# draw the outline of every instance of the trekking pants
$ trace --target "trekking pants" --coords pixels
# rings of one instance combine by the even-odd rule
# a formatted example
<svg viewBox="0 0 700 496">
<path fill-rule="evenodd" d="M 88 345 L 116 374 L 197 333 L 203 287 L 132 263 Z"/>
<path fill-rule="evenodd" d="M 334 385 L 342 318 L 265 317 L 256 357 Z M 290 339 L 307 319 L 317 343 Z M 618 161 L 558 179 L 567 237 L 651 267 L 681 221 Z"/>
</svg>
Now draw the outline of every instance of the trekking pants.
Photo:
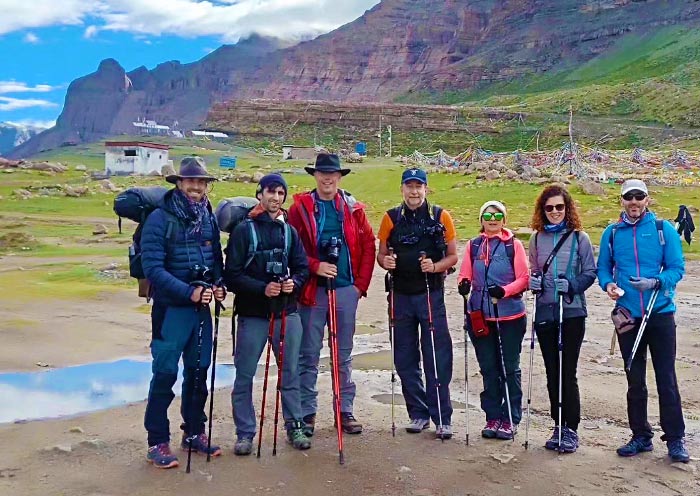
<svg viewBox="0 0 700 496">
<path fill-rule="evenodd" d="M 647 418 L 647 406 L 648 394 L 646 378 L 647 347 L 650 352 L 656 380 L 660 411 L 660 424 L 664 434 L 661 439 L 668 442 L 684 438 L 685 427 L 675 369 L 676 347 L 676 328 L 674 313 L 651 314 L 644 331 L 630 371 L 626 373 L 628 383 L 627 400 L 628 418 L 633 435 L 651 439 L 654 434 Z M 618 336 L 624 362 L 627 365 L 642 318 L 638 318 L 634 329 Z"/>
<path fill-rule="evenodd" d="M 234 361 L 236 372 L 233 389 L 231 394 L 234 420 L 237 437 L 253 439 L 257 430 L 255 409 L 252 396 L 253 382 L 261 356 L 266 349 L 269 333 L 269 318 L 238 316 L 238 328 Z M 300 317 L 296 312 L 286 316 L 286 323 L 283 356 L 282 383 L 281 388 L 282 414 L 285 422 L 302 421 L 299 391 L 299 382 L 298 365 L 302 331 Z M 279 361 L 279 349 L 281 325 L 282 321 L 281 317 L 276 317 L 272 342 L 275 358 Z M 277 379 L 269 380 L 267 393 L 268 405 L 275 401 Z M 274 419 L 273 415 L 266 414 L 267 419 Z M 271 359 L 272 364 L 277 362 Z"/>
<path fill-rule="evenodd" d="M 185 431 L 188 436 L 203 433 L 207 419 L 204 410 L 208 394 L 206 379 L 212 353 L 212 322 L 209 306 L 203 306 L 199 310 L 194 306 L 165 306 L 154 303 L 151 314 L 153 338 L 151 342 L 152 366 L 152 373 L 144 422 L 148 435 L 148 446 L 169 442 L 170 432 L 167 410 L 174 397 L 173 387 L 177 379 L 179 361 L 182 356 L 184 366 L 183 373 L 181 411 Z M 202 336 L 201 355 L 198 351 L 198 335 L 200 324 L 202 324 Z M 200 363 L 197 369 L 198 357 Z"/>
<path fill-rule="evenodd" d="M 449 332 L 443 290 L 439 289 L 430 292 L 434 330 L 435 351 L 442 418 L 439 417 L 431 335 L 428 318 L 428 310 L 426 293 L 414 295 L 394 293 L 394 316 L 395 320 L 394 355 L 396 370 L 401 380 L 402 391 L 410 419 L 432 419 L 435 425 L 451 425 L 452 408 L 449 387 L 451 381 L 453 368 L 453 357 L 452 342 Z M 421 355 L 425 371 L 426 387 L 422 384 Z"/>
<path fill-rule="evenodd" d="M 550 404 L 550 415 L 557 425 L 563 425 L 577 432 L 580 421 L 580 397 L 577 379 L 577 368 L 580 351 L 585 332 L 585 317 L 579 317 L 567 318 L 563 320 L 562 333 L 563 350 L 562 355 L 563 370 L 562 379 L 562 420 L 558 423 L 559 374 L 558 323 L 542 329 L 536 329 L 536 332 L 545 366 Z"/>
<path fill-rule="evenodd" d="M 328 316 L 328 296 L 324 286 L 317 289 L 315 306 L 300 305 L 300 314 L 303 330 L 299 367 L 300 371 L 301 399 L 302 416 L 316 414 L 318 407 L 318 394 L 317 387 L 318 369 L 320 358 L 320 352 L 323 346 L 323 338 Z M 352 353 L 355 328 L 356 311 L 359 299 L 358 291 L 352 285 L 336 289 L 337 311 L 337 331 L 340 391 L 341 397 L 341 413 L 352 413 L 356 387 L 351 377 L 352 369 Z M 330 393 L 327 400 L 332 403 Z"/>
<path fill-rule="evenodd" d="M 484 389 L 480 396 L 482 409 L 486 414 L 486 421 L 494 420 L 509 421 L 505 384 L 502 371 L 501 358 L 495 321 L 486 321 L 490 331 L 488 336 L 476 337 L 471 330 L 471 321 L 467 318 L 469 336 L 474 346 L 483 380 Z M 508 391 L 510 399 L 512 418 L 515 425 L 519 425 L 522 414 L 522 394 L 520 360 L 521 347 L 526 329 L 526 316 L 516 319 L 499 322 L 501 333 Z"/>
</svg>

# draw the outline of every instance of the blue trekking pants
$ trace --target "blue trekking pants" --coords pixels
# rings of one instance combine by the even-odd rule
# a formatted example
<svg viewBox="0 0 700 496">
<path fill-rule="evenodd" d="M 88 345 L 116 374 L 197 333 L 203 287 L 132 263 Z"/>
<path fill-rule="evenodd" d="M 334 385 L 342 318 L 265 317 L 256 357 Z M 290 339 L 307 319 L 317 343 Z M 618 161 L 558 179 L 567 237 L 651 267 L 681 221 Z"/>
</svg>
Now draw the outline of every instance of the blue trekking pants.
<svg viewBox="0 0 700 496">
<path fill-rule="evenodd" d="M 435 425 L 451 425 L 452 408 L 449 387 L 451 381 L 453 368 L 453 356 L 452 341 L 449 333 L 443 289 L 431 291 L 430 297 L 434 331 L 435 355 L 439 387 L 436 388 L 435 371 L 433 364 L 433 348 L 428 316 L 427 294 L 409 295 L 394 292 L 394 316 L 395 320 L 394 353 L 395 366 L 401 381 L 402 391 L 410 419 L 432 419 Z M 426 387 L 422 384 L 421 355 L 425 371 Z M 442 419 L 438 414 L 438 389 Z"/>
<path fill-rule="evenodd" d="M 321 286 L 317 289 L 315 306 L 300 306 L 300 314 L 303 330 L 299 367 L 300 371 L 301 399 L 302 416 L 316 414 L 318 407 L 318 392 L 316 388 L 320 356 L 320 352 L 323 346 L 323 338 L 328 316 L 328 298 L 325 287 Z M 337 330 L 340 392 L 341 396 L 341 413 L 352 413 L 356 387 L 351 377 L 352 369 L 352 354 L 356 314 L 359 296 L 353 285 L 336 289 L 337 311 Z M 332 397 L 329 392 L 328 399 L 332 405 Z"/>
<path fill-rule="evenodd" d="M 148 435 L 148 446 L 169 442 L 170 438 L 170 431 L 167 411 L 174 397 L 173 387 L 177 379 L 179 361 L 182 356 L 184 366 L 183 373 L 181 411 L 185 431 L 188 436 L 203 433 L 207 419 L 204 410 L 208 394 L 206 379 L 212 353 L 212 322 L 209 306 L 203 306 L 199 310 L 194 306 L 165 306 L 154 303 L 151 314 L 153 338 L 151 342 L 152 366 L 152 373 L 144 422 Z M 197 348 L 201 329 L 201 351 Z"/>
<path fill-rule="evenodd" d="M 252 439 L 255 435 L 257 430 L 255 409 L 252 396 L 253 382 L 261 355 L 265 352 L 269 334 L 269 318 L 238 316 L 238 326 L 234 359 L 236 373 L 232 395 L 233 415 L 237 437 Z M 302 420 L 299 391 L 299 374 L 298 367 L 302 330 L 300 316 L 296 313 L 286 315 L 286 322 L 283 357 L 281 396 L 283 418 L 286 424 Z M 274 410 L 270 409 L 275 402 L 277 378 L 268 380 L 267 397 L 266 416 L 268 420 L 274 418 Z M 273 340 L 274 359 L 271 354 L 271 363 L 276 363 L 279 359 L 279 349 L 281 325 L 281 317 L 275 317 Z"/>
<path fill-rule="evenodd" d="M 519 425 L 522 414 L 522 394 L 520 360 L 521 348 L 526 329 L 526 315 L 517 319 L 499 322 L 507 380 L 503 380 L 501 357 L 497 328 L 495 321 L 487 321 L 487 325 L 490 331 L 488 336 L 477 337 L 473 334 L 469 317 L 467 315 L 467 325 L 470 339 L 473 343 L 483 380 L 484 389 L 480 396 L 482 409 L 485 413 L 487 421 L 494 420 L 509 421 L 508 406 L 506 399 L 506 383 L 510 400 L 513 424 Z"/>
</svg>

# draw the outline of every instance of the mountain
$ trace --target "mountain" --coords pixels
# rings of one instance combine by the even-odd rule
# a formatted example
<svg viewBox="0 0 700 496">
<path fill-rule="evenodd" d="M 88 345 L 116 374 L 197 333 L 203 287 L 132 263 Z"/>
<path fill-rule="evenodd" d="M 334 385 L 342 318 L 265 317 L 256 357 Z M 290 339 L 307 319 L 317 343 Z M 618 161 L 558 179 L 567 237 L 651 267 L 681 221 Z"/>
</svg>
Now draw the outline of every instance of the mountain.
<svg viewBox="0 0 700 496">
<path fill-rule="evenodd" d="M 24 156 L 68 142 L 93 140 L 111 134 L 133 132 L 132 122 L 140 117 L 188 130 L 201 124 L 214 103 L 238 99 L 324 100 L 348 102 L 447 101 L 452 94 L 463 100 L 500 86 L 563 81 L 575 85 L 571 78 L 579 68 L 600 61 L 631 39 L 641 43 L 660 31 L 691 32 L 700 22 L 700 2 L 669 0 L 384 0 L 358 19 L 316 39 L 285 48 L 277 42 L 257 36 L 233 46 L 224 46 L 197 62 L 183 65 L 175 61 L 163 63 L 150 71 L 143 67 L 127 72 L 114 60 L 103 61 L 96 72 L 72 82 L 56 127 L 14 150 L 13 155 Z M 697 59 L 697 46 L 675 58 L 671 56 L 671 70 Z M 623 74 L 643 78 L 644 72 L 624 70 Z M 668 54 L 678 55 L 673 45 L 664 48 Z"/>
<path fill-rule="evenodd" d="M 47 129 L 44 127 L 18 124 L 9 122 L 0 122 L 0 156 L 6 154 L 16 147 L 26 142 L 36 135 Z"/>
</svg>

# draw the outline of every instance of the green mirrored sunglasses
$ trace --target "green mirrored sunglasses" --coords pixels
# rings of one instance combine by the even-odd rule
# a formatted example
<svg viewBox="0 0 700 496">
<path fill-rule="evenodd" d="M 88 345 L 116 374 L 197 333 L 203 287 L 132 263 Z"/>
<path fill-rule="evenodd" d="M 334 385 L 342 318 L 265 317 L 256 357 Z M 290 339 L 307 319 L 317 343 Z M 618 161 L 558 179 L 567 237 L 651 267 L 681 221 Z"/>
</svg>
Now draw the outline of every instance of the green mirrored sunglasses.
<svg viewBox="0 0 700 496">
<path fill-rule="evenodd" d="M 485 221 L 492 221 L 490 220 L 502 221 L 505 217 L 503 213 L 501 212 L 494 212 L 496 213 L 488 212 L 484 212 L 482 215 L 482 219 Z"/>
</svg>

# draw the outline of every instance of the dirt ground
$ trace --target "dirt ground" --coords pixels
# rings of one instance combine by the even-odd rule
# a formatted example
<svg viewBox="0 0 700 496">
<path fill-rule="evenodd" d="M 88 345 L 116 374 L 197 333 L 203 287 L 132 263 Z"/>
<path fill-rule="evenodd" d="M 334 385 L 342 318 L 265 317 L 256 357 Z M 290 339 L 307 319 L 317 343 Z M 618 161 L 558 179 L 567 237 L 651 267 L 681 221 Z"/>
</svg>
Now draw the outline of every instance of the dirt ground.
<svg viewBox="0 0 700 496">
<path fill-rule="evenodd" d="M 582 401 L 581 449 L 574 455 L 558 455 L 542 448 L 554 422 L 549 419 L 544 370 L 539 350 L 535 351 L 530 449 L 524 450 L 524 423 L 514 443 L 479 438 L 484 419 L 478 404 L 481 381 L 474 355 L 470 348 L 470 445 L 466 445 L 462 310 L 454 279 L 448 281 L 448 310 L 455 348 L 455 369 L 451 389 L 455 407 L 453 422 L 456 437 L 444 443 L 434 439 L 432 430 L 413 436 L 398 428 L 395 439 L 391 437 L 390 364 L 387 352 L 370 354 L 388 348 L 387 332 L 361 334 L 357 339 L 364 354 L 356 360 L 357 395 L 355 414 L 366 426 L 363 435 L 344 437 L 346 464 L 339 466 L 335 433 L 332 424 L 330 383 L 327 371 L 319 380 L 321 408 L 311 451 L 297 452 L 282 441 L 276 457 L 272 457 L 272 417 L 267 418 L 261 458 L 233 456 L 234 440 L 228 386 L 216 391 L 214 438 L 224 449 L 224 455 L 208 464 L 203 457 L 194 457 L 192 474 L 185 474 L 186 453 L 180 455 L 180 469 L 158 471 L 145 462 L 144 402 L 72 418 L 0 425 L 3 455 L 0 459 L 0 495 L 45 495 L 102 496 L 161 494 L 281 494 L 290 496 L 333 493 L 339 495 L 571 495 L 606 494 L 700 495 L 700 387 L 700 292 L 700 263 L 689 263 L 679 290 L 677 369 L 687 426 L 687 443 L 693 457 L 690 464 L 669 464 L 664 444 L 656 438 L 655 451 L 630 459 L 619 458 L 613 450 L 628 439 L 625 403 L 625 380 L 619 353 L 609 358 L 611 327 L 609 316 L 611 305 L 596 285 L 588 292 L 590 316 L 578 372 Z M 57 367 L 148 354 L 149 322 L 134 291 L 101 295 L 89 302 L 43 301 L 29 305 L 11 301 L 0 301 L 0 371 L 35 371 L 37 361 Z M 358 322 L 386 328 L 386 310 L 381 271 L 377 268 L 370 297 L 361 303 Z M 220 334 L 219 361 L 229 360 L 230 340 L 228 318 Z M 650 366 L 650 421 L 658 427 L 658 399 Z M 525 340 L 521 359 L 525 389 L 527 385 L 529 341 Z M 404 408 L 398 405 L 395 413 L 399 427 L 408 420 Z M 172 428 L 179 424 L 178 399 L 171 408 Z M 0 270 L 9 270 L 14 261 L 0 258 Z"/>
</svg>

